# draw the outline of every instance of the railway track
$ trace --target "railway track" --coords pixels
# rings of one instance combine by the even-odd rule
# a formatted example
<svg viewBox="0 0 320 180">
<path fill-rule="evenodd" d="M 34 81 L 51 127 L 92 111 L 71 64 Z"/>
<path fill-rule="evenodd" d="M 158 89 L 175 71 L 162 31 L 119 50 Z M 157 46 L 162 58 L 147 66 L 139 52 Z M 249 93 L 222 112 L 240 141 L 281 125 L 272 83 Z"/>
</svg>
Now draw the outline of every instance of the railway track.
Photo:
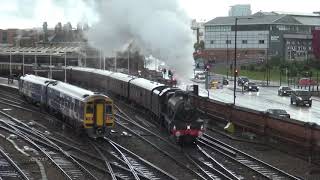
<svg viewBox="0 0 320 180">
<path fill-rule="evenodd" d="M 234 179 L 248 179 L 260 177 L 258 178 L 263 179 L 300 179 L 296 177 L 285 172 L 259 160 L 240 151 L 230 146 L 223 145 L 219 145 L 219 147 L 214 147 L 218 142 L 212 144 L 208 135 L 204 135 L 198 142 L 197 151 L 201 153 L 191 155 L 187 153 L 186 156 L 188 156 L 189 161 L 193 163 L 201 172 L 202 177 L 211 179 L 217 178 L 223 179 L 227 178 Z M 217 160 L 212 158 L 212 150 L 216 154 L 220 156 Z M 219 142 L 223 144 L 225 143 Z M 221 157 L 222 153 L 223 157 Z M 224 162 L 220 164 L 220 162 Z"/>
<path fill-rule="evenodd" d="M 147 161 L 135 154 L 118 144 L 114 142 L 109 139 L 96 141 L 90 140 L 90 149 L 83 150 L 73 146 L 63 141 L 51 137 L 47 137 L 69 150 L 70 155 L 77 159 L 84 162 L 84 163 L 88 164 L 88 160 L 84 160 L 89 158 L 91 162 L 95 161 L 95 164 L 90 163 L 90 166 L 94 166 L 94 168 L 98 169 L 103 172 L 109 174 L 111 179 L 132 179 L 135 173 L 137 175 L 136 179 L 176 179 L 171 175 L 165 172 L 156 166 Z M 127 159 L 128 161 L 124 160 Z M 140 163 L 133 163 L 138 162 Z M 117 149 L 114 148 L 117 147 Z"/>
<path fill-rule="evenodd" d="M 7 155 L 5 151 L 0 148 L 0 179 L 15 179 L 28 180 L 33 178 L 29 178 L 27 174 L 25 174 L 21 168 L 16 164 L 12 158 Z"/>
<path fill-rule="evenodd" d="M 46 158 L 54 165 L 61 174 L 61 175 L 67 179 L 97 179 L 93 174 L 72 157 L 65 151 L 57 145 L 51 141 L 38 131 L 29 127 L 27 124 L 23 123 L 9 115 L 1 111 L 0 112 L 2 116 L 4 116 L 12 122 L 2 120 L 0 121 L 1 125 L 0 128 L 18 136 L 31 145 L 36 149 L 41 152 L 44 156 Z"/>
<path fill-rule="evenodd" d="M 147 142 L 155 148 L 159 150 L 182 167 L 187 169 L 200 179 L 240 179 L 244 178 L 248 179 L 252 178 L 267 179 L 299 179 L 259 160 L 219 141 L 205 134 L 200 140 L 196 148 L 198 152 L 197 154 L 186 154 L 182 157 L 181 149 L 179 149 L 169 141 L 158 134 L 146 128 L 146 125 L 150 127 L 150 123 L 144 122 L 143 126 L 131 118 L 125 113 L 119 109 L 119 112 L 117 120 L 118 125 Z M 113 150 L 112 153 L 106 151 L 102 148 L 96 145 L 95 149 L 101 157 L 100 162 L 103 166 L 98 166 L 89 162 L 78 156 L 74 155 L 69 156 L 74 159 L 77 165 L 71 168 L 68 164 L 63 164 L 68 158 L 64 159 L 59 156 L 62 149 L 55 145 L 54 146 L 57 153 L 52 155 L 52 159 L 64 160 L 62 164 L 57 163 L 56 167 L 64 168 L 69 173 L 70 179 L 77 179 L 80 177 L 88 176 L 88 172 L 81 174 L 84 168 L 78 168 L 83 166 L 76 161 L 81 161 L 103 172 L 107 173 L 114 179 L 127 179 L 130 177 L 134 177 L 134 179 L 161 179 L 161 173 L 157 175 L 150 171 L 139 168 L 144 166 L 138 164 L 135 166 L 135 160 L 131 161 L 121 151 Z M 36 110 L 24 107 L 24 103 L 13 97 L 9 98 L 0 97 L 1 103 L 32 112 L 37 112 Z M 226 163 L 220 164 L 217 160 L 212 158 L 213 155 L 219 155 L 223 155 Z M 40 147 L 44 151 L 48 148 L 47 154 L 51 154 L 50 145 L 53 150 L 52 143 Z M 200 173 L 190 168 L 190 163 L 190 162 L 202 172 Z M 109 162 L 110 156 L 116 159 L 115 161 Z M 176 159 L 182 158 L 188 157 L 189 161 Z M 112 147 L 109 148 L 119 147 L 108 142 Z M 90 178 L 95 179 L 94 175 L 91 177 L 89 172 L 89 176 Z M 105 152 L 109 157 L 103 157 Z M 172 153 L 173 148 L 177 153 Z M 43 141 L 47 141 L 49 139 L 43 139 Z M 249 171 L 243 171 L 244 168 Z M 69 154 L 65 152 L 64 154 Z"/>
<path fill-rule="evenodd" d="M 185 152 L 187 155 L 188 159 L 196 165 L 202 172 L 203 176 L 204 176 L 208 179 L 219 180 L 219 179 L 232 180 L 237 180 L 241 178 L 236 177 L 234 173 L 230 171 L 221 164 L 218 162 L 207 153 L 201 147 L 197 146 L 197 151 L 189 152 Z"/>
<path fill-rule="evenodd" d="M 117 125 L 123 128 L 127 131 L 131 133 L 143 141 L 146 142 L 154 148 L 159 151 L 173 161 L 179 166 L 184 169 L 188 171 L 195 176 L 200 179 L 205 179 L 200 173 L 191 168 L 194 165 L 188 161 L 186 157 L 183 153 L 182 149 L 163 137 L 159 134 L 141 125 L 130 117 L 130 116 L 123 111 L 118 107 L 116 105 L 116 107 L 119 112 L 116 116 L 118 117 L 116 120 Z"/>
<path fill-rule="evenodd" d="M 206 134 L 198 141 L 199 146 L 205 148 L 209 152 L 214 152 L 213 155 L 223 155 L 224 158 L 228 159 L 225 164 L 225 166 L 230 167 L 230 166 L 237 167 L 244 167 L 251 171 L 251 175 L 247 173 L 243 172 L 244 173 L 238 176 L 246 177 L 247 176 L 264 178 L 265 179 L 285 180 L 289 179 L 298 180 L 300 179 L 279 169 L 264 162 L 237 149 L 218 140 Z M 241 173 L 241 169 L 240 171 L 236 171 L 238 174 Z"/>
<path fill-rule="evenodd" d="M 74 146 L 67 146 L 68 150 L 73 149 L 76 153 L 71 154 L 72 158 L 77 160 L 100 171 L 101 172 L 110 174 L 110 176 L 116 179 L 129 179 L 138 172 L 138 173 L 135 179 L 176 179 L 171 175 L 134 154 L 126 152 L 126 156 L 130 154 L 133 155 L 129 157 L 130 162 L 125 163 L 123 159 L 124 156 L 120 157 L 113 154 L 109 152 L 107 153 L 103 150 L 104 153 L 109 154 L 109 156 L 113 156 L 112 163 L 111 161 L 110 166 L 106 171 L 102 165 L 101 167 L 101 162 L 97 162 L 102 159 L 97 159 L 97 157 L 92 157 L 92 155 L 97 153 L 91 153 L 91 160 L 89 160 L 83 156 L 79 156 L 80 153 L 85 154 L 85 156 L 89 157 L 90 153 L 85 152 Z M 71 179 L 81 179 L 83 176 L 79 170 L 72 166 L 72 164 L 62 157 L 56 152 L 60 149 L 51 144 L 49 144 L 44 142 L 43 138 L 40 140 L 30 136 L 28 137 L 37 142 L 39 147 L 46 152 L 51 156 L 53 160 L 57 160 L 57 166 L 60 166 L 62 170 L 66 168 L 65 172 L 68 173 Z M 32 134 L 38 137 L 39 132 L 33 132 L 34 128 L 32 130 L 26 125 L 21 126 L 16 126 L 19 130 L 23 131 L 28 134 Z M 27 109 L 16 104 L 10 104 L 13 102 L 8 102 L 8 104 L 12 105 L 16 108 L 23 109 L 23 110 L 34 111 L 31 109 Z M 59 142 L 61 144 L 66 145 L 69 144 L 62 141 L 52 137 L 48 137 L 50 140 Z M 120 146 L 113 142 L 113 144 L 114 148 Z M 122 153 L 120 150 L 116 152 Z M 115 173 L 114 174 L 113 169 L 115 169 Z M 92 161 L 93 158 L 96 161 Z M 100 163 L 100 166 L 96 165 Z M 99 150 L 103 148 L 98 148 Z M 49 152 L 46 150 L 49 149 Z M 123 147 L 120 148 L 124 149 Z M 135 156 L 135 158 L 132 157 Z"/>
</svg>

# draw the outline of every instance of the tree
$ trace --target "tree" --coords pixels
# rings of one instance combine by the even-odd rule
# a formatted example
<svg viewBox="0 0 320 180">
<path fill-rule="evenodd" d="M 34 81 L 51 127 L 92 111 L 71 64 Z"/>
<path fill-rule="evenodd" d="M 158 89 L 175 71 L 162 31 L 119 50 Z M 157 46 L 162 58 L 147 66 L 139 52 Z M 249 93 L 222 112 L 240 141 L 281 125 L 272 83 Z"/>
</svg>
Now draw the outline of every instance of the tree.
<svg viewBox="0 0 320 180">
<path fill-rule="evenodd" d="M 194 43 L 194 49 L 196 52 L 199 48 L 199 44 L 198 43 Z"/>
<path fill-rule="evenodd" d="M 203 40 L 201 40 L 199 44 L 199 46 L 200 50 L 204 50 L 205 48 L 205 44 Z"/>
<path fill-rule="evenodd" d="M 61 33 L 62 31 L 62 25 L 60 21 L 55 27 L 55 33 Z"/>
</svg>

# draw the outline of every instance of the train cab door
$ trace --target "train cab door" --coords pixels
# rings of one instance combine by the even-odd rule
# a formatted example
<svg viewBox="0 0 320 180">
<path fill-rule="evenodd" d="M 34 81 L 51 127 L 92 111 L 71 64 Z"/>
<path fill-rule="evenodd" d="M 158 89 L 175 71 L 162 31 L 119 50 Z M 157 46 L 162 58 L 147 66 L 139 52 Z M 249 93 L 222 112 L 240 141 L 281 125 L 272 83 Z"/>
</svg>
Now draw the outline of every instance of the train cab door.
<svg viewBox="0 0 320 180">
<path fill-rule="evenodd" d="M 105 104 L 105 112 L 106 126 L 111 127 L 113 127 L 113 122 L 114 124 L 113 119 L 114 119 L 113 114 L 113 103 L 109 101 L 108 100 Z"/>
<path fill-rule="evenodd" d="M 93 102 L 88 102 L 87 104 L 86 102 L 85 115 L 85 127 L 88 128 L 92 128 L 94 124 L 94 111 L 95 111 Z"/>
<path fill-rule="evenodd" d="M 104 123 L 104 102 L 101 100 L 97 101 L 95 103 L 95 110 L 94 115 L 97 128 L 98 127 L 102 127 Z"/>
</svg>

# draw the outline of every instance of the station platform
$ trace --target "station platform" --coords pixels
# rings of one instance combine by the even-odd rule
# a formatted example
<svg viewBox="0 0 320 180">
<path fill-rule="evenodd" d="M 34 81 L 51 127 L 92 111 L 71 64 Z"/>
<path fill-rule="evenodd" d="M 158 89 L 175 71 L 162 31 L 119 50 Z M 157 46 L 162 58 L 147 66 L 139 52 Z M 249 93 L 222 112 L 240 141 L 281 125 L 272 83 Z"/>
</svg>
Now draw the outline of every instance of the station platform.
<svg viewBox="0 0 320 180">
<path fill-rule="evenodd" d="M 18 80 L 13 80 L 13 83 L 9 82 L 11 83 L 8 83 L 8 78 L 2 77 L 0 77 L 0 85 L 3 86 L 12 87 L 10 88 L 18 89 Z"/>
</svg>

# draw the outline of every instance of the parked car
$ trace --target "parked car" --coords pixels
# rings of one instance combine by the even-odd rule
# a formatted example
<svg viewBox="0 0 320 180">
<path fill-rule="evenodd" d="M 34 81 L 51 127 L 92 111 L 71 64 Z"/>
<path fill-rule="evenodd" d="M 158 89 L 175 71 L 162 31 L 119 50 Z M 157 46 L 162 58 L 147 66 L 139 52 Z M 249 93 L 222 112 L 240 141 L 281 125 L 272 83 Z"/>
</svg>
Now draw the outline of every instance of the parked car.
<svg viewBox="0 0 320 180">
<path fill-rule="evenodd" d="M 245 83 L 245 85 L 243 87 L 244 90 L 247 91 L 254 91 L 258 92 L 259 91 L 259 87 L 254 83 L 252 82 L 249 82 Z"/>
<path fill-rule="evenodd" d="M 317 85 L 317 82 L 316 81 L 309 78 L 301 78 L 298 83 L 300 87 L 301 86 L 306 86 Z"/>
<path fill-rule="evenodd" d="M 290 118 L 290 114 L 288 114 L 285 110 L 281 109 L 267 109 L 266 113 L 269 114 L 275 115 L 276 116 Z"/>
<path fill-rule="evenodd" d="M 237 81 L 238 86 L 242 86 L 246 83 L 250 81 L 249 80 L 247 77 L 239 77 Z"/>
<path fill-rule="evenodd" d="M 223 78 L 223 83 L 222 81 L 223 85 L 228 85 L 229 84 L 229 80 L 228 80 L 225 78 Z"/>
<path fill-rule="evenodd" d="M 278 95 L 281 96 L 287 95 L 291 95 L 292 91 L 292 89 L 290 87 L 286 86 L 280 86 L 280 88 L 278 90 Z"/>
<path fill-rule="evenodd" d="M 205 73 L 198 73 L 195 75 L 195 79 L 204 80 L 205 80 Z"/>
<path fill-rule="evenodd" d="M 291 104 L 296 104 L 296 106 L 300 105 L 304 105 L 308 104 L 311 108 L 312 104 L 311 94 L 310 92 L 306 90 L 302 90 L 298 89 L 299 90 L 293 90 L 291 94 Z"/>
</svg>

